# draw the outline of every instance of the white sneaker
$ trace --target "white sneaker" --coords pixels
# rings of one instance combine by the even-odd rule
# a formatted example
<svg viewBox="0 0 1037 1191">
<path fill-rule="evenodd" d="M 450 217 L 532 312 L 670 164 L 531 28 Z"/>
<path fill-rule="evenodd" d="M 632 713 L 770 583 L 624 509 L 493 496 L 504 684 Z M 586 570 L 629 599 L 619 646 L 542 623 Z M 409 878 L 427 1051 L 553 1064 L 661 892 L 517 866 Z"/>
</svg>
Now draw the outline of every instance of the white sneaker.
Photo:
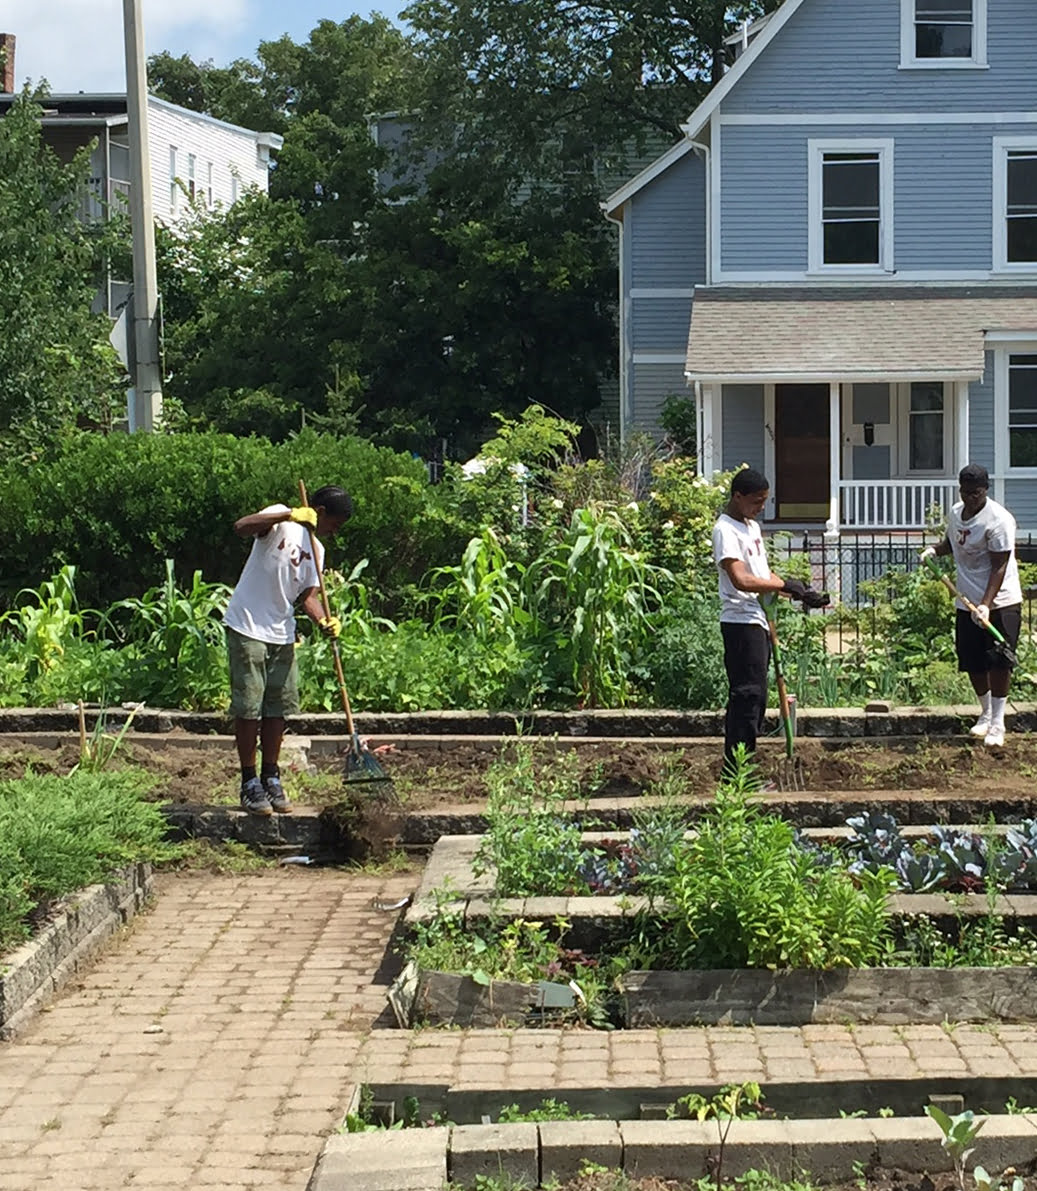
<svg viewBox="0 0 1037 1191">
<path fill-rule="evenodd" d="M 973 726 L 969 730 L 971 735 L 978 737 L 986 737 L 991 728 L 990 720 L 982 715 Z"/>
<path fill-rule="evenodd" d="M 1004 739 L 1005 733 L 1003 728 L 991 726 L 984 739 L 984 745 L 988 747 L 1000 747 L 1004 745 Z"/>
</svg>

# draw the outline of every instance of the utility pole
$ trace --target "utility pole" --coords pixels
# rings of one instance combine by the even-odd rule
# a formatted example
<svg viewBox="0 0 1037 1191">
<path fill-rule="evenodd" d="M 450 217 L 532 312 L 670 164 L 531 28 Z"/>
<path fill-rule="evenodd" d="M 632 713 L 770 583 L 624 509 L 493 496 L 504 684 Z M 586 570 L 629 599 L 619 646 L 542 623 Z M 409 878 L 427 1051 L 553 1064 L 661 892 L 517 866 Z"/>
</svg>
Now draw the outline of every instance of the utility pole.
<svg viewBox="0 0 1037 1191">
<path fill-rule="evenodd" d="M 148 128 L 148 104 L 146 66 L 140 0 L 123 0 L 130 174 L 130 207 L 133 263 L 132 332 L 136 351 L 132 390 L 128 400 L 128 418 L 130 430 L 154 431 L 160 425 L 162 413 L 161 368 L 159 354 L 159 312 Z"/>
</svg>

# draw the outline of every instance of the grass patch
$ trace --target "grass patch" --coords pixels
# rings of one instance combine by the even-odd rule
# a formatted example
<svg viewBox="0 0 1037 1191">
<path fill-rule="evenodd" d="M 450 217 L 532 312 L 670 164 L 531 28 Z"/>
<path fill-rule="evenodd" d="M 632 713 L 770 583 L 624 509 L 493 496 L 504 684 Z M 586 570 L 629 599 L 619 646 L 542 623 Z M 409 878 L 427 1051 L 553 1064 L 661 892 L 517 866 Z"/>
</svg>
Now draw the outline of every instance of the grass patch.
<svg viewBox="0 0 1037 1191">
<path fill-rule="evenodd" d="M 166 822 L 159 808 L 144 798 L 155 779 L 140 771 L 96 772 L 81 770 L 64 777 L 30 773 L 17 779 L 0 782 L 0 954 L 27 939 L 56 901 L 80 888 L 110 879 L 121 866 L 138 861 L 160 861 L 175 856 L 179 849 L 165 840 Z"/>
</svg>

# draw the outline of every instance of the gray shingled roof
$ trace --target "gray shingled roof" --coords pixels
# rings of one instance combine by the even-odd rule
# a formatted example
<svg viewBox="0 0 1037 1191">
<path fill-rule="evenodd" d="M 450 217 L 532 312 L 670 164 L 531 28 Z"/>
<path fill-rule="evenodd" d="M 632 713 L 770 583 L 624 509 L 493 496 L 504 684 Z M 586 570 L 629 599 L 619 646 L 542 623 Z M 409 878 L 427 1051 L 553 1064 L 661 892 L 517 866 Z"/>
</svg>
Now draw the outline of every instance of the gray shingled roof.
<svg viewBox="0 0 1037 1191">
<path fill-rule="evenodd" d="M 695 288 L 687 358 L 689 379 L 734 381 L 837 380 L 979 379 L 984 373 L 984 334 L 989 331 L 1024 332 L 1037 340 L 1037 289 L 998 287 L 859 287 L 822 288 L 764 287 Z"/>
</svg>

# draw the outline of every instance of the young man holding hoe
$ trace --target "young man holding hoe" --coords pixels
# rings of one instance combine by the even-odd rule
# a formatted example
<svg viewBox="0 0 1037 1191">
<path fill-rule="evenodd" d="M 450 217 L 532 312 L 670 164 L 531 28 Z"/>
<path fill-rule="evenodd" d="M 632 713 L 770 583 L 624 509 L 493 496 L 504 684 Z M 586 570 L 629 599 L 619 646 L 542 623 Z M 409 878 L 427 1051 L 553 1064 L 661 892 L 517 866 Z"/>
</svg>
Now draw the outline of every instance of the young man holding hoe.
<svg viewBox="0 0 1037 1191">
<path fill-rule="evenodd" d="M 734 750 L 741 743 L 753 754 L 766 707 L 771 646 L 766 615 L 759 597 L 780 593 L 802 602 L 805 608 L 821 608 L 829 602 L 827 594 L 816 591 L 798 579 L 783 579 L 770 569 L 757 517 L 761 514 L 769 495 L 769 482 L 760 472 L 746 468 L 734 474 L 727 506 L 718 518 L 713 531 L 713 554 L 719 572 L 720 624 L 724 645 L 724 663 L 729 685 L 725 722 L 724 773 L 732 773 Z"/>
<path fill-rule="evenodd" d="M 980 703 L 980 716 L 969 732 L 983 739 L 985 746 L 1000 747 L 1004 742 L 1004 716 L 1014 658 L 1021 627 L 1022 594 L 1015 554 L 1016 522 L 1008 510 L 988 497 L 989 477 L 986 468 L 971 463 L 961 470 L 958 477 L 961 500 L 952 506 L 945 537 L 937 546 L 924 548 L 920 557 L 923 563 L 934 557 L 953 556 L 957 577 L 955 641 L 959 670 L 967 674 Z M 996 649 L 990 626 L 1000 632 L 1009 648 Z"/>
<path fill-rule="evenodd" d="M 297 603 L 326 636 L 337 638 L 341 627 L 337 617 L 326 617 L 320 598 L 319 573 L 323 569 L 324 547 L 315 538 L 312 551 L 310 529 L 331 538 L 352 514 L 352 500 L 341 487 L 325 486 L 313 493 L 310 506 L 272 505 L 236 521 L 233 528 L 240 537 L 254 537 L 252 548 L 224 615 L 231 678 L 231 712 L 235 721 L 235 738 L 241 770 L 240 805 L 251 814 L 267 816 L 292 809 L 280 781 L 279 758 L 286 717 L 298 713 L 295 607 Z M 262 771 L 256 772 L 257 742 L 262 753 Z"/>
</svg>

